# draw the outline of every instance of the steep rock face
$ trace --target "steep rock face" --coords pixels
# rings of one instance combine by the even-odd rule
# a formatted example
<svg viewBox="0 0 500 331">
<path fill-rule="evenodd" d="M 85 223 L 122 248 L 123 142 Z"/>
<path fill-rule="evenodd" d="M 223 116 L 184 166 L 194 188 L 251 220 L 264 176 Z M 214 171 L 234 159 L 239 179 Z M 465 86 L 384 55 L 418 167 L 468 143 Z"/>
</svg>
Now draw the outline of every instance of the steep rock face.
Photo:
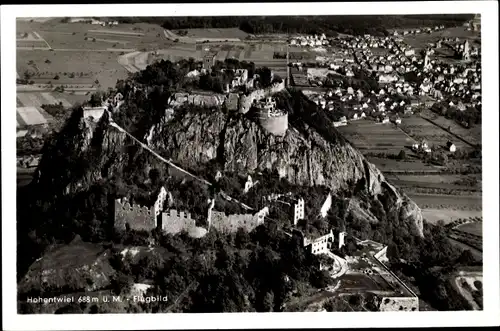
<svg viewBox="0 0 500 331">
<path fill-rule="evenodd" d="M 220 111 L 198 115 L 188 114 L 181 122 L 178 130 L 167 135 L 168 127 L 153 139 L 152 147 L 160 150 L 165 149 L 178 163 L 187 167 L 194 168 L 218 156 L 224 160 L 224 171 L 247 173 L 262 171 L 268 169 L 272 171 L 277 170 L 279 174 L 293 184 L 310 186 L 323 185 L 330 187 L 334 192 L 340 189 L 344 189 L 364 178 L 369 194 L 375 197 L 383 192 L 387 192 L 395 202 L 394 208 L 399 209 L 401 218 L 414 223 L 418 232 L 422 234 L 423 221 L 420 208 L 404 194 L 387 182 L 381 172 L 350 145 L 332 144 L 328 142 L 314 130 L 306 126 L 305 135 L 292 128 L 284 137 L 277 137 L 266 133 L 255 123 L 243 117 L 229 118 Z"/>
<path fill-rule="evenodd" d="M 420 208 L 404 194 L 388 183 L 380 171 L 349 144 L 334 144 L 327 141 L 315 130 L 306 125 L 299 131 L 291 127 L 284 137 L 278 137 L 265 133 L 259 125 L 240 114 L 229 116 L 218 110 L 193 112 L 171 119 L 165 118 L 153 126 L 149 131 L 148 145 L 164 157 L 171 159 L 180 166 L 190 169 L 201 169 L 209 162 L 216 159 L 223 163 L 225 171 L 238 172 L 244 174 L 266 170 L 278 171 L 279 175 L 293 184 L 310 186 L 317 185 L 327 186 L 334 192 L 338 190 L 348 188 L 360 180 L 364 179 L 369 194 L 374 198 L 383 193 L 390 195 L 401 220 L 413 223 L 418 233 L 422 236 L 423 222 Z M 105 176 L 109 176 L 121 171 L 131 162 L 144 162 L 144 169 L 148 169 L 154 157 L 142 148 L 138 153 L 146 157 L 138 161 L 137 156 L 132 160 L 126 151 L 133 146 L 138 146 L 124 134 L 108 125 L 108 116 L 103 116 L 97 125 L 91 126 L 82 119 L 78 125 L 83 128 L 75 139 L 79 157 L 87 160 L 91 154 L 93 162 L 78 180 L 74 180 L 68 183 L 67 192 L 73 192 L 86 187 Z"/>
<path fill-rule="evenodd" d="M 110 266 L 108 260 L 109 256 L 109 252 L 99 245 L 83 242 L 76 238 L 71 244 L 59 247 L 54 250 L 49 252 L 30 266 L 30 268 L 19 284 L 20 292 L 25 292 L 31 289 L 39 290 L 44 289 L 48 290 L 60 288 L 65 285 L 71 289 L 76 291 L 80 290 L 91 291 L 107 287 L 110 283 L 110 279 L 115 274 L 115 270 Z M 78 256 L 77 260 L 74 256 Z"/>
</svg>

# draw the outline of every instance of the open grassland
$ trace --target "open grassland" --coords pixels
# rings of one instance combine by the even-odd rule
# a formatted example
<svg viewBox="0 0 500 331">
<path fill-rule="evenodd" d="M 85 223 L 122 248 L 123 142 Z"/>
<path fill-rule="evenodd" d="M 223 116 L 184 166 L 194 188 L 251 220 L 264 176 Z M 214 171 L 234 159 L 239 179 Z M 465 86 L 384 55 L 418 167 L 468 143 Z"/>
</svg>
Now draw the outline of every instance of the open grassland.
<svg viewBox="0 0 500 331">
<path fill-rule="evenodd" d="M 28 71 L 36 74 L 32 79 L 36 84 L 46 84 L 50 81 L 53 84 L 64 84 L 75 85 L 94 84 L 96 79 L 103 88 L 115 86 L 116 80 L 127 78 L 127 71 L 118 63 L 117 58 L 118 54 L 109 52 L 72 52 L 50 51 L 24 51 L 17 50 L 17 72 L 22 77 L 24 72 Z M 60 76 L 58 80 L 54 79 L 56 76 Z"/>
<path fill-rule="evenodd" d="M 482 197 L 479 195 L 454 195 L 432 194 L 408 193 L 409 197 L 421 208 L 426 209 L 447 209 L 459 211 L 482 211 Z"/>
<path fill-rule="evenodd" d="M 160 26 L 151 24 L 123 24 L 116 26 L 108 26 L 104 27 L 85 23 L 61 23 L 60 19 L 55 19 L 50 21 L 42 23 L 38 22 L 17 22 L 17 32 L 21 35 L 25 33 L 37 34 L 42 41 L 43 47 L 47 47 L 46 42 L 55 50 L 102 50 L 124 48 L 133 49 L 157 49 L 167 47 L 174 42 L 164 37 L 163 29 Z M 19 41 L 23 43 L 26 41 Z"/>
<path fill-rule="evenodd" d="M 412 35 L 407 35 L 403 37 L 405 42 L 409 44 L 413 48 L 417 49 L 421 49 L 425 48 L 428 43 L 433 43 L 437 42 L 440 38 L 453 38 L 468 39 L 472 41 L 476 41 L 480 40 L 479 33 L 475 31 L 469 31 L 464 27 L 454 27 L 452 28 L 447 28 L 443 30 L 435 31 L 429 34 L 427 33 L 423 33 Z"/>
<path fill-rule="evenodd" d="M 450 133 L 456 138 L 453 140 L 462 140 L 462 144 L 463 143 L 470 145 L 474 145 L 481 144 L 482 135 L 481 130 L 481 125 L 476 125 L 470 128 L 466 128 L 457 123 L 456 121 L 448 119 L 443 116 L 439 116 L 427 109 L 420 113 L 422 117 L 431 121 L 434 126 L 443 128 L 445 132 L 448 128 Z"/>
<path fill-rule="evenodd" d="M 391 181 L 391 183 L 399 187 L 405 188 L 417 188 L 433 190 L 439 190 L 458 191 L 455 193 L 460 193 L 460 191 L 467 192 L 481 192 L 482 188 L 481 175 L 447 175 L 443 174 L 415 175 L 392 174 L 386 177 Z"/>
<path fill-rule="evenodd" d="M 447 224 L 460 219 L 467 218 L 482 217 L 482 211 L 464 210 L 439 209 L 424 208 L 422 211 L 423 218 L 427 221 L 432 224 L 437 224 L 437 222 L 442 220 L 446 224 Z"/>
<path fill-rule="evenodd" d="M 23 107 L 40 107 L 45 104 L 57 104 L 62 103 L 63 106 L 67 107 L 71 107 L 72 103 L 67 100 L 68 97 L 69 96 L 61 93 L 51 92 L 24 92 L 20 93 L 17 93 L 17 99 L 18 103 Z"/>
<path fill-rule="evenodd" d="M 196 39 L 209 38 L 223 39 L 224 38 L 233 38 L 244 39 L 249 35 L 241 30 L 237 28 L 223 28 L 219 29 L 213 28 L 211 29 L 196 29 L 178 30 L 174 30 L 173 33 L 179 34 L 179 31 L 185 31 L 188 33 L 184 36 Z"/>
<path fill-rule="evenodd" d="M 363 153 L 381 153 L 396 154 L 403 150 L 410 152 L 409 149 L 415 141 L 406 135 L 396 126 L 390 123 L 383 124 L 374 122 L 370 120 L 351 121 L 347 126 L 339 127 L 338 130 L 357 148 Z"/>
<path fill-rule="evenodd" d="M 461 140 L 452 135 L 441 127 L 436 125 L 425 119 L 417 116 L 413 116 L 404 120 L 401 126 L 402 130 L 406 132 L 410 136 L 417 140 L 425 139 L 428 143 L 431 149 L 444 148 L 449 140 L 454 143 L 458 149 L 463 148 L 469 148 L 470 146 Z"/>
<path fill-rule="evenodd" d="M 470 222 L 472 223 L 468 223 L 460 225 L 456 227 L 457 230 L 473 234 L 478 236 L 482 236 L 483 231 L 482 230 L 483 223 L 481 222 Z"/>
</svg>

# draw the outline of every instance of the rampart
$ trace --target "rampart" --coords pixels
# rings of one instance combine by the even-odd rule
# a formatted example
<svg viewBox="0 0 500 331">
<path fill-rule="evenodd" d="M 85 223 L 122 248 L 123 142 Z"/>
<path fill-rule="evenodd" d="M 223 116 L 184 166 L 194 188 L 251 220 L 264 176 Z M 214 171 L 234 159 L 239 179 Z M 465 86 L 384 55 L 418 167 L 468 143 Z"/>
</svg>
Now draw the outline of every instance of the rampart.
<svg viewBox="0 0 500 331">
<path fill-rule="evenodd" d="M 174 209 L 168 211 L 161 214 L 162 226 L 162 230 L 168 233 L 172 234 L 176 234 L 184 230 L 187 231 L 196 227 L 195 222 L 190 213 L 179 212 Z"/>
<path fill-rule="evenodd" d="M 224 104 L 226 100 L 226 96 L 221 94 L 214 94 L 210 95 L 182 93 L 176 93 L 172 99 L 169 104 L 174 107 L 180 106 L 186 103 L 195 105 L 199 106 L 218 107 Z"/>
<path fill-rule="evenodd" d="M 259 115 L 259 122 L 262 127 L 265 131 L 270 133 L 276 136 L 283 136 L 286 134 L 288 127 L 288 114 L 286 113 L 279 116 L 268 117 L 264 114 Z"/>
<path fill-rule="evenodd" d="M 244 95 L 240 97 L 239 102 L 239 113 L 247 113 L 250 109 L 254 101 L 258 101 L 264 98 L 273 94 L 281 91 L 285 89 L 285 82 L 283 81 L 279 83 L 275 83 L 269 87 L 264 89 L 259 89 L 252 92 L 248 95 Z"/>
<path fill-rule="evenodd" d="M 94 121 L 96 121 L 97 122 L 102 116 L 106 109 L 106 107 L 97 107 L 89 108 L 91 107 L 86 107 L 84 108 L 83 109 L 83 116 L 84 118 L 88 118 L 92 117 Z"/>
<path fill-rule="evenodd" d="M 121 230 L 125 230 L 128 223 L 130 229 L 137 230 L 144 230 L 149 231 L 154 229 L 157 225 L 154 209 L 143 206 L 137 205 L 131 205 L 129 202 L 118 199 L 115 202 L 115 216 L 114 227 Z"/>
</svg>

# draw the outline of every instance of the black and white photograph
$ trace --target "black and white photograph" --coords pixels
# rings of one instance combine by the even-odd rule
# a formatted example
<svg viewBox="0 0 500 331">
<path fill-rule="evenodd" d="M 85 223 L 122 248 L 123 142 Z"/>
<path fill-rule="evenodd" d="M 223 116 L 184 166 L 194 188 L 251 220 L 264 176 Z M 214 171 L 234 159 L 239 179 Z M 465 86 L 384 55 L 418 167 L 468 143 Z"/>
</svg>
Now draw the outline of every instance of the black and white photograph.
<svg viewBox="0 0 500 331">
<path fill-rule="evenodd" d="M 10 19 L 15 29 L 2 28 L 2 197 L 3 227 L 10 223 L 3 250 L 11 256 L 8 286 L 12 292 L 8 305 L 17 319 L 54 315 L 86 315 L 88 319 L 109 317 L 123 323 L 131 316 L 189 319 L 247 313 L 244 320 L 287 316 L 320 317 L 331 328 L 338 313 L 356 312 L 349 318 L 404 316 L 407 324 L 436 312 L 468 312 L 479 323 L 499 323 L 498 246 L 498 17 L 486 12 L 499 5 L 490 1 L 465 2 L 473 5 L 451 9 L 452 2 L 427 13 L 422 2 L 418 12 L 389 10 L 371 14 L 360 4 L 344 14 L 334 9 L 342 3 L 318 3 L 314 14 L 302 11 L 255 9 L 256 15 L 239 8 L 245 4 L 228 4 L 227 14 L 200 10 L 190 15 L 191 6 L 145 5 L 140 12 L 120 10 L 118 5 L 61 6 L 61 13 L 47 9 L 39 17 L 35 6 L 18 8 Z M 207 8 L 222 7 L 226 4 L 202 4 Z M 43 328 L 36 323 L 22 328 Z M 8 176 L 3 170 L 6 163 L 10 164 Z"/>
</svg>

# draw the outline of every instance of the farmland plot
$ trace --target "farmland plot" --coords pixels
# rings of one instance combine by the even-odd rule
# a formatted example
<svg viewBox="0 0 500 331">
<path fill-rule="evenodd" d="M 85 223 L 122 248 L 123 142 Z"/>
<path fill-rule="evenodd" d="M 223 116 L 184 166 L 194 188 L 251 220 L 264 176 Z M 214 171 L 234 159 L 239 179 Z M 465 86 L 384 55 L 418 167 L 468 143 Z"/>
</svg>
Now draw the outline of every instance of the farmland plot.
<svg viewBox="0 0 500 331">
<path fill-rule="evenodd" d="M 417 116 L 413 116 L 405 119 L 401 127 L 408 135 L 412 137 L 416 140 L 424 139 L 428 142 L 432 149 L 441 148 L 445 148 L 448 141 L 453 142 L 457 148 L 467 148 L 471 146 L 458 139 L 451 134 L 447 132 L 441 128 L 422 118 Z"/>
<path fill-rule="evenodd" d="M 347 126 L 339 127 L 339 131 L 363 153 L 383 153 L 396 154 L 403 150 L 410 148 L 415 141 L 406 135 L 394 125 L 389 123 L 385 124 L 376 123 L 368 120 L 360 120 L 355 122 L 350 122 Z"/>
<path fill-rule="evenodd" d="M 460 225 L 456 228 L 458 230 L 469 233 L 479 236 L 482 236 L 483 230 L 482 232 L 483 223 L 481 222 L 470 222 L 472 223 L 468 223 Z"/>
<path fill-rule="evenodd" d="M 458 136 L 463 139 L 469 143 L 474 145 L 481 144 L 482 135 L 481 130 L 481 125 L 476 125 L 469 129 L 462 126 L 457 123 L 453 120 L 448 119 L 442 116 L 432 117 L 432 121 L 441 126 L 445 128 L 449 127 L 452 133 Z"/>
</svg>

